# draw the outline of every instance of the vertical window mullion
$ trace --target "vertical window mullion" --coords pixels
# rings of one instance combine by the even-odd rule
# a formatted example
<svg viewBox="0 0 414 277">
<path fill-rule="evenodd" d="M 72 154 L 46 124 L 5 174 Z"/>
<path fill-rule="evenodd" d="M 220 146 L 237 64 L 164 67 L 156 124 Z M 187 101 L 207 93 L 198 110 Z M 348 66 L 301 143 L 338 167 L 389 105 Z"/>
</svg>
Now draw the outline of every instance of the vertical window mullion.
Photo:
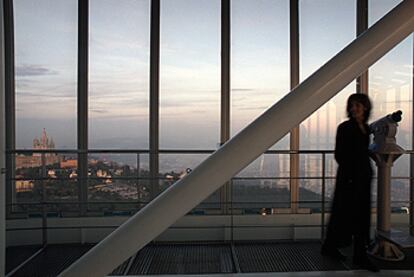
<svg viewBox="0 0 414 277">
<path fill-rule="evenodd" d="M 159 73 L 160 51 L 160 0 L 151 0 L 150 37 L 150 125 L 149 135 L 150 145 L 150 169 L 151 191 L 151 200 L 158 194 L 159 188 L 159 182 L 158 178 L 159 170 Z"/>
<path fill-rule="evenodd" d="M 414 236 L 414 154 L 411 154 L 410 157 L 410 212 L 409 227 L 411 236 Z M 413 44 L 412 48 L 413 52 L 412 53 L 413 57 L 412 64 L 412 79 L 411 90 L 412 88 L 411 103 L 412 107 L 411 109 L 412 113 L 411 116 L 412 120 L 412 124 L 411 129 L 412 127 L 411 138 L 412 136 L 411 143 L 411 148 L 413 151 L 414 147 L 414 33 L 413 35 Z"/>
<path fill-rule="evenodd" d="M 290 88 L 291 90 L 299 84 L 299 15 L 298 0 L 291 0 L 290 3 L 290 84 L 291 84 Z M 291 205 L 291 212 L 295 214 L 298 210 L 299 190 L 299 154 L 290 154 L 290 183 Z M 299 136 L 300 137 L 299 129 L 298 125 L 291 130 L 290 135 L 290 151 L 298 151 L 300 146 Z"/>
<path fill-rule="evenodd" d="M 220 144 L 223 145 L 230 137 L 230 91 L 231 87 L 230 82 L 230 65 L 231 57 L 230 59 L 231 45 L 231 5 L 230 0 L 221 0 L 221 82 L 220 121 Z M 231 182 L 228 182 L 222 187 L 220 192 L 222 204 L 222 210 L 224 214 L 229 210 L 228 203 L 232 201 L 231 194 Z"/>
<path fill-rule="evenodd" d="M 0 203 L 1 207 L 0 212 L 0 275 L 4 276 L 6 274 L 5 270 L 6 254 L 6 213 L 8 209 L 5 210 L 4 208 L 8 200 L 6 200 L 6 191 L 9 190 L 5 187 L 11 187 L 10 183 L 6 182 L 3 175 L 5 172 L 6 163 L 5 158 L 10 156 L 10 154 L 6 154 L 5 133 L 6 129 L 2 128 L 0 132 L 0 178 Z M 1 14 L 2 12 L 0 20 L 4 20 L 0 23 L 0 56 L 0 63 L 2 67 L 0 71 L 0 94 L 1 92 L 0 99 L 0 125 L 4 127 L 6 113 L 5 110 L 6 105 L 5 100 L 5 84 L 6 82 L 5 75 L 8 70 L 5 70 L 7 65 L 5 62 L 5 37 L 4 32 L 5 22 L 11 18 L 5 17 L 4 2 L 0 3 Z"/>
<path fill-rule="evenodd" d="M 88 173 L 88 63 L 89 17 L 89 0 L 78 0 L 78 78 L 77 105 L 78 112 L 77 116 L 78 128 L 78 167 L 79 173 L 78 177 L 79 191 L 79 201 L 81 202 L 80 209 L 81 214 L 86 213 L 86 203 L 88 199 L 87 191 Z"/>
<path fill-rule="evenodd" d="M 368 27 L 368 0 L 357 0 L 357 10 L 356 27 L 357 25 L 356 35 L 357 37 L 363 33 Z M 368 70 L 367 70 L 361 74 L 357 79 L 356 85 L 356 89 L 357 93 L 361 93 L 368 94 Z"/>
<path fill-rule="evenodd" d="M 12 209 L 11 203 L 12 205 L 15 200 L 15 191 L 13 179 L 14 178 L 15 166 L 14 158 L 15 154 L 11 151 L 15 150 L 15 130 L 16 126 L 15 115 L 15 57 L 14 53 L 15 49 L 14 40 L 14 27 L 13 4 L 13 0 L 4 0 L 4 49 L 5 79 L 5 118 L 6 124 L 5 128 L 6 132 L 5 136 L 6 158 L 6 196 L 7 214 L 9 215 Z"/>
</svg>

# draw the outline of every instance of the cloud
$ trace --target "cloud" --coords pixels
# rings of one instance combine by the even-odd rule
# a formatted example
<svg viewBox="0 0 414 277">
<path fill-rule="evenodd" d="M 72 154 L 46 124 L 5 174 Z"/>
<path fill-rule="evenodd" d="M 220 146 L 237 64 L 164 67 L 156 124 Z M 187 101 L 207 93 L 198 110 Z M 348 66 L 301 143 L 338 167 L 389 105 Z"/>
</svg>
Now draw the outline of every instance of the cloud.
<svg viewBox="0 0 414 277">
<path fill-rule="evenodd" d="M 58 73 L 57 71 L 51 70 L 43 66 L 30 64 L 26 64 L 24 65 L 20 65 L 16 66 L 16 76 L 21 77 L 41 76 L 48 75 L 57 75 Z"/>
<path fill-rule="evenodd" d="M 100 109 L 89 109 L 90 112 L 100 114 L 107 114 L 109 111 L 108 110 Z"/>
<path fill-rule="evenodd" d="M 260 106 L 256 107 L 239 107 L 238 110 L 243 110 L 247 111 L 251 110 L 255 111 L 256 110 L 264 111 L 268 109 L 270 107 L 268 106 Z"/>
<path fill-rule="evenodd" d="M 244 92 L 253 91 L 253 89 L 247 88 L 235 88 L 230 90 L 233 92 L 242 91 Z"/>
<path fill-rule="evenodd" d="M 60 100 L 66 100 L 69 98 L 75 99 L 77 97 L 76 93 L 70 92 L 49 93 L 36 92 L 22 91 L 16 91 L 16 94 L 20 101 L 28 100 L 29 98 L 33 100 L 33 98 L 38 98 L 38 100 L 41 104 L 46 99 L 50 99 L 54 98 Z"/>
<path fill-rule="evenodd" d="M 413 75 L 414 74 L 407 72 L 403 72 L 397 71 L 393 73 L 396 75 L 408 77 L 412 77 Z"/>
<path fill-rule="evenodd" d="M 396 83 L 403 84 L 407 82 L 407 80 L 403 80 L 394 78 L 392 79 L 391 80 L 391 81 Z"/>
</svg>

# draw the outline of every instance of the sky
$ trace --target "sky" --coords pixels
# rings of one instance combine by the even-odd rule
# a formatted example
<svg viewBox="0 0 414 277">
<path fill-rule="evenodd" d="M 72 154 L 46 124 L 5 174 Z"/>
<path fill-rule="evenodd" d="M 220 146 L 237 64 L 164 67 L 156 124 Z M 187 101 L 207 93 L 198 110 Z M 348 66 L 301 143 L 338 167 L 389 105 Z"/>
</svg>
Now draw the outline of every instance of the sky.
<svg viewBox="0 0 414 277">
<path fill-rule="evenodd" d="M 173 148 L 215 149 L 219 140 L 220 100 L 220 0 L 161 0 L 160 99 L 160 147 L 164 149 Z M 89 148 L 148 148 L 149 88 L 149 0 L 90 0 L 89 75 Z M 31 148 L 33 137 L 40 136 L 43 127 L 54 139 L 58 148 L 76 148 L 77 30 L 77 0 L 14 0 L 15 29 L 17 148 Z M 289 91 L 289 0 L 233 0 L 231 14 L 231 127 L 233 136 Z M 355 0 L 300 0 L 300 69 L 302 81 L 355 38 Z M 399 105 L 382 104 L 392 102 L 398 97 L 404 101 L 403 108 L 409 109 L 412 91 L 412 39 L 410 37 L 370 69 L 371 94 L 378 114 L 391 111 Z M 336 125 L 345 118 L 344 105 L 347 95 L 356 91 L 352 83 L 330 102 L 301 125 L 302 148 L 331 148 Z M 371 0 L 370 23 L 374 22 L 400 1 Z M 410 130 L 411 117 L 403 123 L 406 135 Z M 287 148 L 286 140 L 275 148 Z M 320 136 L 324 141 L 311 141 Z"/>
</svg>

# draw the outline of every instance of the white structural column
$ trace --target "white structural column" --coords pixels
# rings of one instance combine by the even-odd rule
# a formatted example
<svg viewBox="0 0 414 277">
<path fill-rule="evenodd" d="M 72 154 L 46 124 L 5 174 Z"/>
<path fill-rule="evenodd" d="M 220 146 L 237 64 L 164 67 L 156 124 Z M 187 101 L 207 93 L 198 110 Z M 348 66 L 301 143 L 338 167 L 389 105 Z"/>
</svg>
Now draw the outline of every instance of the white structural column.
<svg viewBox="0 0 414 277">
<path fill-rule="evenodd" d="M 287 95 L 219 149 L 203 162 L 188 175 L 165 191 L 63 272 L 60 276 L 104 276 L 155 238 L 194 207 L 206 198 L 290 131 L 292 127 L 297 125 L 324 104 L 364 71 L 406 37 L 414 31 L 414 0 L 405 0 L 388 14 Z"/>
<path fill-rule="evenodd" d="M 5 236 L 6 222 L 5 214 L 6 210 L 6 205 L 5 196 L 6 192 L 5 187 L 5 173 L 4 169 L 5 165 L 5 123 L 5 111 L 4 107 L 5 103 L 4 98 L 5 94 L 4 83 L 4 37 L 3 24 L 4 20 L 3 7 L 3 1 L 0 1 L 0 171 L 1 169 L 0 176 L 0 276 L 5 276 L 5 258 L 6 240 Z"/>
</svg>

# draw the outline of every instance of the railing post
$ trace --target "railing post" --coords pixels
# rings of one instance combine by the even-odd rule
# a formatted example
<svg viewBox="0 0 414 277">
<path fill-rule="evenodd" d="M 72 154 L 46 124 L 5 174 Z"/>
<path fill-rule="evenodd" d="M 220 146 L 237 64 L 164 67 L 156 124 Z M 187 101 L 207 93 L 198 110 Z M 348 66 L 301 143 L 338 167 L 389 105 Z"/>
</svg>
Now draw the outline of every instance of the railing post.
<svg viewBox="0 0 414 277">
<path fill-rule="evenodd" d="M 137 194 L 137 200 L 138 206 L 137 204 L 138 209 L 137 209 L 138 211 L 141 207 L 140 191 L 140 159 L 140 154 L 138 151 L 137 156 L 137 180 L 136 184 Z"/>
<path fill-rule="evenodd" d="M 325 188 L 326 182 L 325 184 L 326 174 L 326 155 L 324 151 L 322 154 L 322 185 L 321 198 L 322 196 L 321 203 L 321 240 L 323 240 L 325 236 Z"/>
<path fill-rule="evenodd" d="M 47 234 L 47 209 L 46 205 L 47 199 L 47 190 L 45 182 L 47 177 L 46 159 L 45 155 L 46 155 L 43 151 L 41 154 L 41 163 L 42 167 L 41 172 L 41 177 L 42 197 L 41 205 L 42 207 L 42 242 L 43 246 L 46 246 L 48 241 Z"/>
<path fill-rule="evenodd" d="M 413 236 L 414 236 L 414 153 L 410 153 L 410 180 L 409 184 L 410 194 L 410 199 L 409 214 L 410 212 L 409 219 L 409 227 L 410 235 Z"/>
<path fill-rule="evenodd" d="M 234 221 L 233 214 L 234 216 L 233 205 L 233 187 L 234 183 L 232 178 L 229 183 L 232 188 L 231 187 L 230 202 L 231 220 L 231 242 L 233 245 L 234 241 Z"/>
</svg>

